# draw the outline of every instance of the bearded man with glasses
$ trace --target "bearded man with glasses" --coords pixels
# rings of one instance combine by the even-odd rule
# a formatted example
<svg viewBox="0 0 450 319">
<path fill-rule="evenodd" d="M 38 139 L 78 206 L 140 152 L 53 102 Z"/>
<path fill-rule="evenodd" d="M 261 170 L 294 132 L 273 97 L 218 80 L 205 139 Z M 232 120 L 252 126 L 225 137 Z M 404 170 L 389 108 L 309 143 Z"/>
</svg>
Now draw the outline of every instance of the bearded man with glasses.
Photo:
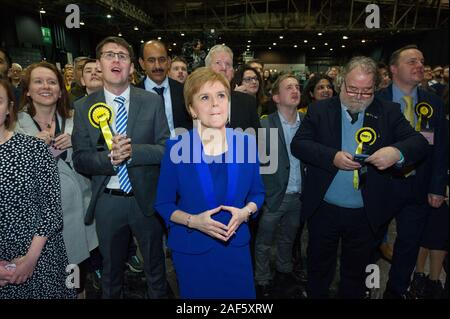
<svg viewBox="0 0 450 319">
<path fill-rule="evenodd" d="M 302 193 L 302 216 L 307 222 L 309 237 L 307 252 L 307 271 L 308 275 L 307 294 L 309 298 L 328 298 L 330 285 L 335 273 L 338 245 L 341 240 L 341 244 L 339 298 L 365 298 L 367 289 L 365 285 L 366 267 L 372 263 L 372 254 L 379 242 L 379 238 L 384 235 L 383 226 L 391 217 L 387 208 L 391 195 L 391 181 L 388 169 L 419 161 L 424 157 L 426 150 L 426 140 L 412 128 L 402 115 L 397 105 L 390 102 L 383 102 L 374 96 L 378 75 L 376 62 L 367 57 L 353 57 L 344 69 L 340 95 L 332 98 L 313 103 L 305 117 L 291 144 L 292 154 L 306 164 L 306 176 Z"/>
</svg>

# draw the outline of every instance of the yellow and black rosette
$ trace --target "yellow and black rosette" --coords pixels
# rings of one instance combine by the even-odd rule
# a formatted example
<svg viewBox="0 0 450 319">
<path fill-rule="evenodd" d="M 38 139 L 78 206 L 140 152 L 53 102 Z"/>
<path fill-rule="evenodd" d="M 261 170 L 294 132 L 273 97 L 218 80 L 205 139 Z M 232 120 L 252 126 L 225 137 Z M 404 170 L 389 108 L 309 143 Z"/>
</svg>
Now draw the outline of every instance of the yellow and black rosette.
<svg viewBox="0 0 450 319">
<path fill-rule="evenodd" d="M 420 131 L 421 129 L 422 119 L 430 119 L 433 114 L 433 109 L 431 105 L 425 102 L 421 102 L 416 105 L 415 110 L 418 120 L 416 126 L 416 131 Z"/>
<path fill-rule="evenodd" d="M 362 154 L 364 144 L 369 145 L 373 145 L 375 142 L 377 137 L 376 133 L 374 129 L 370 127 L 362 127 L 357 131 L 355 135 L 355 139 L 358 144 L 355 154 Z M 353 185 L 355 189 L 359 189 L 359 179 L 358 170 L 354 170 L 353 179 Z"/>
<path fill-rule="evenodd" d="M 112 139 L 113 135 L 110 128 L 110 124 L 112 123 L 113 116 L 113 112 L 111 107 L 106 104 L 102 102 L 100 102 L 91 106 L 88 113 L 88 117 L 90 122 L 92 126 L 96 128 L 100 128 L 108 148 L 111 150 L 112 146 Z"/>
</svg>

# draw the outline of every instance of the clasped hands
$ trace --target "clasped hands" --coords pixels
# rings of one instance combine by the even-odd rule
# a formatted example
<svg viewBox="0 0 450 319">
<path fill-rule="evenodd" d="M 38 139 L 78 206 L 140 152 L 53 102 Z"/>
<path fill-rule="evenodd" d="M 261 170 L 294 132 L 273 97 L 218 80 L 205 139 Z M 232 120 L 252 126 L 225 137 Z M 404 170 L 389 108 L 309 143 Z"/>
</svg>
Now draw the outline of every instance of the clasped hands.
<svg viewBox="0 0 450 319">
<path fill-rule="evenodd" d="M 15 259 L 10 262 L 4 260 L 0 260 L 0 287 L 4 286 L 8 284 L 21 284 L 25 282 L 32 276 L 37 263 L 35 259 L 26 255 L 27 256 L 20 257 Z M 7 269 L 5 266 L 12 263 L 17 267 L 12 269 Z"/>
<path fill-rule="evenodd" d="M 41 131 L 36 134 L 36 137 L 42 139 L 47 145 L 51 145 L 52 146 L 56 149 L 62 151 L 72 147 L 71 136 L 70 134 L 66 133 L 60 134 L 55 137 L 54 137 L 47 131 Z"/>
<path fill-rule="evenodd" d="M 120 165 L 124 161 L 130 159 L 132 155 L 132 151 L 131 138 L 129 138 L 124 134 L 118 134 L 113 137 L 112 142 L 112 148 L 110 154 L 108 155 L 111 161 L 112 165 L 116 166 Z"/>
<path fill-rule="evenodd" d="M 196 215 L 192 215 L 189 226 L 213 237 L 221 240 L 226 242 L 234 235 L 238 227 L 249 218 L 249 211 L 243 208 L 242 209 L 230 206 L 221 205 L 213 209 L 211 209 Z M 217 213 L 222 210 L 230 212 L 232 216 L 227 226 L 218 221 L 213 220 L 211 216 Z"/>
<path fill-rule="evenodd" d="M 397 148 L 390 146 L 381 148 L 368 157 L 365 162 L 373 165 L 380 170 L 384 170 L 390 167 L 396 163 L 400 160 L 400 152 Z M 347 152 L 343 151 L 338 151 L 334 157 L 333 164 L 338 168 L 344 170 L 356 170 L 362 167 L 358 162 L 353 160 L 353 155 Z"/>
</svg>

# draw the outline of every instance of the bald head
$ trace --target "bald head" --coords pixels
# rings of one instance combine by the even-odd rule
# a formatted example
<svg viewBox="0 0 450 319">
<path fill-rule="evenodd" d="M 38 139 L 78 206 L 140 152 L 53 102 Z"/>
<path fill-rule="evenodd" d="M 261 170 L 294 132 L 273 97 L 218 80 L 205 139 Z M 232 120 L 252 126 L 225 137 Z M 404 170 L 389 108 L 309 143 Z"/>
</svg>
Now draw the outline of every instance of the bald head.
<svg viewBox="0 0 450 319">
<path fill-rule="evenodd" d="M 145 43 L 141 46 L 141 52 L 139 60 L 140 65 L 150 79 L 159 85 L 164 81 L 167 75 L 168 70 L 170 66 L 170 61 L 165 44 L 160 41 L 156 40 L 152 40 Z"/>
</svg>

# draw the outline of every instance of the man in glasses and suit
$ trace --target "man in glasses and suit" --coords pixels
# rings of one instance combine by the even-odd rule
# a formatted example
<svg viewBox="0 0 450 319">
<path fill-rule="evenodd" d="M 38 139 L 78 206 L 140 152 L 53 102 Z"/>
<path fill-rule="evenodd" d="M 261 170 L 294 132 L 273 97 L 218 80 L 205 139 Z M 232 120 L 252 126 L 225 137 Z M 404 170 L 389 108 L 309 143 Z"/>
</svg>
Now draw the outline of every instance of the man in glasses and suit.
<svg viewBox="0 0 450 319">
<path fill-rule="evenodd" d="M 97 66 L 102 71 L 104 88 L 76 102 L 75 107 L 74 129 L 72 139 L 74 151 L 73 160 L 76 171 L 92 178 L 92 196 L 85 220 L 87 224 L 92 223 L 95 217 L 100 251 L 103 258 L 102 298 L 120 298 L 122 294 L 124 265 L 127 259 L 130 234 L 135 236 L 144 259 L 144 268 L 148 288 L 147 293 L 149 298 L 167 298 L 167 291 L 163 245 L 163 227 L 155 215 L 153 206 L 159 174 L 159 167 L 164 151 L 169 132 L 162 101 L 159 97 L 129 85 L 129 76 L 134 72 L 133 49 L 124 39 L 117 37 L 108 37 L 98 44 L 96 50 Z"/>
</svg>

